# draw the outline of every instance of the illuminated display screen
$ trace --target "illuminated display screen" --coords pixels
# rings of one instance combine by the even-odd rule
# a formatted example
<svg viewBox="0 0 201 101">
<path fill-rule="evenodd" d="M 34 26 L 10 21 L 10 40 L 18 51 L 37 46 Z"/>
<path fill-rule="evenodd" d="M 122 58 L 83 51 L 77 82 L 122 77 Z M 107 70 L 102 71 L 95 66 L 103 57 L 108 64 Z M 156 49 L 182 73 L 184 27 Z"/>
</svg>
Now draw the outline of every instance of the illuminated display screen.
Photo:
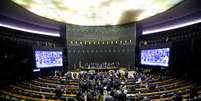
<svg viewBox="0 0 201 101">
<path fill-rule="evenodd" d="M 162 48 L 160 49 L 153 49 L 145 50 L 141 50 L 141 64 L 146 65 L 161 66 L 166 66 L 167 68 L 169 61 L 169 50 L 171 49 L 167 48 Z"/>
<path fill-rule="evenodd" d="M 98 25 L 116 25 L 128 23 L 136 21 L 138 21 L 165 11 L 179 3 L 184 0 L 131 0 L 11 0 L 14 2 L 22 6 L 32 12 L 40 16 L 44 17 L 58 21 L 72 24 L 81 25 L 95 26 Z"/>
<path fill-rule="evenodd" d="M 54 67 L 63 66 L 63 58 L 62 51 L 35 51 L 35 56 L 36 66 L 37 68 L 41 68 Z"/>
</svg>

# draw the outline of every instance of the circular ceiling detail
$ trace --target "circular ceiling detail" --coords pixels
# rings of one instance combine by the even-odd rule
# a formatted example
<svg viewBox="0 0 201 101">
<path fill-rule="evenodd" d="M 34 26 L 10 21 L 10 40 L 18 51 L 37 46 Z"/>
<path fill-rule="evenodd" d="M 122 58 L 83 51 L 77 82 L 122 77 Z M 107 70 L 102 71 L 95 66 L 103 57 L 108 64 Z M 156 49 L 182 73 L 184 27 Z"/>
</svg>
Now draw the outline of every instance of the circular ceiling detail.
<svg viewBox="0 0 201 101">
<path fill-rule="evenodd" d="M 114 25 L 118 25 L 133 22 L 138 21 L 163 12 L 174 6 L 184 0 L 12 0 L 12 1 L 30 11 L 40 16 L 44 17 L 61 22 L 78 25 L 95 26 Z"/>
</svg>

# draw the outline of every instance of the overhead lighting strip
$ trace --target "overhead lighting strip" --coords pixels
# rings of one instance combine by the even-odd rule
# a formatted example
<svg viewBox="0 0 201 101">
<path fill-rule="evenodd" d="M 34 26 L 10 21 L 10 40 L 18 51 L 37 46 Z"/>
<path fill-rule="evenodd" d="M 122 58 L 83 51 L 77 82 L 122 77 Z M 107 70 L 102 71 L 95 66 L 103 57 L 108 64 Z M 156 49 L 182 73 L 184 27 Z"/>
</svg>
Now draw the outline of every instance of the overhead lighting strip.
<svg viewBox="0 0 201 101">
<path fill-rule="evenodd" d="M 26 32 L 28 32 L 36 34 L 45 35 L 57 37 L 60 37 L 60 33 L 58 32 L 48 32 L 36 30 L 34 30 L 26 28 L 19 27 L 12 25 L 0 23 L 0 26 L 3 27 L 10 28 L 11 29 L 18 30 Z"/>
<path fill-rule="evenodd" d="M 201 19 L 198 19 L 190 21 L 183 23 L 177 24 L 170 26 L 157 29 L 149 30 L 145 31 L 144 30 L 142 34 L 144 35 L 149 34 L 155 33 L 159 32 L 166 31 L 179 28 L 191 25 L 196 24 L 201 22 Z"/>
</svg>

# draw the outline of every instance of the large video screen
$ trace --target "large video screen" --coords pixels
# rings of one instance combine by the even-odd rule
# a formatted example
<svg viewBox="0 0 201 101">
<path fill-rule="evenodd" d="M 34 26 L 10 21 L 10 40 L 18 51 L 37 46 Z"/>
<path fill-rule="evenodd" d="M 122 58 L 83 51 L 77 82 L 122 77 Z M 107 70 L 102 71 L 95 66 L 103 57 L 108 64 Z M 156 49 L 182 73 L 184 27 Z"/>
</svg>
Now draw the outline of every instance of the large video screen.
<svg viewBox="0 0 201 101">
<path fill-rule="evenodd" d="M 35 58 L 36 66 L 37 68 L 41 68 L 54 67 L 63 66 L 63 55 L 62 51 L 35 51 Z"/>
<path fill-rule="evenodd" d="M 169 53 L 170 49 L 168 48 L 162 48 L 158 49 L 155 49 L 141 50 L 141 64 L 146 65 L 161 66 L 165 66 L 165 67 L 169 66 Z"/>
</svg>

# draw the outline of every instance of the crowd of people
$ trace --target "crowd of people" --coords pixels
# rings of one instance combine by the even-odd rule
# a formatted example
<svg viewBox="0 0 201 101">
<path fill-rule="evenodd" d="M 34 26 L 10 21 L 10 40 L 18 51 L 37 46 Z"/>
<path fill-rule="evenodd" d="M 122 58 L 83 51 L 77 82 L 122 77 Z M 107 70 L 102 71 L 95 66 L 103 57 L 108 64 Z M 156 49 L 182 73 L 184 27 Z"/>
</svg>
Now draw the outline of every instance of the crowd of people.
<svg viewBox="0 0 201 101">
<path fill-rule="evenodd" d="M 144 70 L 142 71 L 128 71 L 130 72 L 124 71 L 122 74 L 122 71 L 118 70 L 114 71 L 104 72 L 91 72 L 89 71 L 76 73 L 74 72 L 67 72 L 66 75 L 64 74 L 67 78 L 68 79 L 75 79 L 79 80 L 79 90 L 75 93 L 77 93 L 76 99 L 79 101 L 107 101 L 125 101 L 131 96 L 135 98 L 135 99 L 139 99 L 139 98 L 144 101 L 149 101 L 154 98 L 153 96 L 153 98 L 149 96 L 140 96 L 141 93 L 152 92 L 161 92 L 159 91 L 164 89 L 159 89 L 159 85 L 160 87 L 161 85 L 153 83 L 154 82 L 167 80 L 169 79 L 169 75 L 165 72 L 152 73 L 149 71 Z M 182 101 L 182 99 L 181 92 L 174 92 L 174 95 L 172 92 L 172 100 L 175 101 Z M 197 92 L 197 88 L 194 88 L 190 89 L 190 96 L 191 98 L 196 97 L 198 96 Z M 132 80 L 132 82 L 130 82 L 132 86 L 133 87 L 128 87 L 127 85 L 129 81 L 127 80 Z M 148 89 L 144 91 L 138 90 L 136 90 L 140 88 L 146 88 Z M 164 98 L 166 95 L 161 93 L 160 98 Z M 131 90 L 134 95 L 129 94 Z"/>
<path fill-rule="evenodd" d="M 68 72 L 63 75 L 65 75 L 67 79 L 79 79 L 80 83 L 80 88 L 78 92 L 77 93 L 77 100 L 79 101 L 83 101 L 83 99 L 87 99 L 87 101 L 91 101 L 95 100 L 99 101 L 101 98 L 101 96 L 104 96 L 104 101 L 110 99 L 110 101 L 117 101 L 115 100 L 122 101 L 126 101 L 127 97 L 128 88 L 126 86 L 127 79 L 132 79 L 134 80 L 132 90 L 135 91 L 135 88 L 144 87 L 148 87 L 152 90 L 154 90 L 159 85 L 154 85 L 149 83 L 160 80 L 164 80 L 167 79 L 167 76 L 161 76 L 157 74 L 154 74 L 142 72 L 127 72 L 121 73 L 118 69 L 117 71 L 103 72 L 82 72 L 78 73 L 72 72 Z M 134 92 L 137 93 L 141 93 L 139 92 Z"/>
<path fill-rule="evenodd" d="M 78 99 L 82 99 L 80 97 L 84 96 L 85 94 L 87 97 L 87 101 L 94 101 L 95 99 L 99 101 L 103 95 L 108 95 L 111 97 L 106 97 L 105 100 L 110 99 L 110 100 L 113 99 L 113 101 L 116 101 L 118 98 L 118 101 L 122 100 L 125 101 L 126 99 L 126 89 L 122 89 L 123 87 L 123 82 L 125 82 L 120 79 L 121 75 L 120 72 L 116 71 L 117 72 L 102 72 L 94 73 L 88 72 L 80 74 L 80 89 L 78 93 Z M 78 100 L 81 101 L 83 100 Z"/>
<path fill-rule="evenodd" d="M 120 67 L 120 66 L 119 62 L 105 62 L 101 63 L 97 62 L 92 62 L 90 63 L 86 63 L 85 62 L 84 67 L 89 68 L 107 68 L 116 67 Z"/>
</svg>

